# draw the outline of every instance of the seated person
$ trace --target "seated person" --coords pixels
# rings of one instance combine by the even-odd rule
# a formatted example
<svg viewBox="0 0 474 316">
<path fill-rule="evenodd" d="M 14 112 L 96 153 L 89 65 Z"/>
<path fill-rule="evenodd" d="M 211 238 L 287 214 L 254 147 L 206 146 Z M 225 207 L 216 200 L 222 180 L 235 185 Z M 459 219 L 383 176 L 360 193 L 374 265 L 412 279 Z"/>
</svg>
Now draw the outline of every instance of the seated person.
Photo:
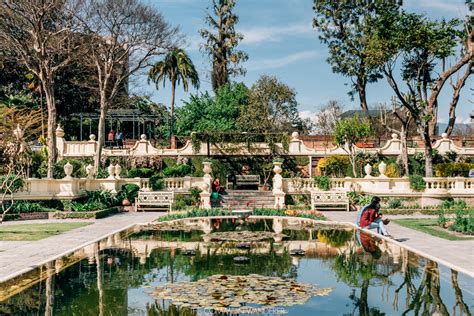
<svg viewBox="0 0 474 316">
<path fill-rule="evenodd" d="M 357 224 L 362 228 L 366 228 L 371 229 L 376 228 L 378 233 L 391 238 L 392 237 L 388 232 L 385 226 L 389 223 L 389 219 L 382 220 L 382 216 L 379 212 L 380 208 L 380 198 L 375 196 L 372 199 L 370 204 L 363 207 L 358 215 Z"/>
</svg>

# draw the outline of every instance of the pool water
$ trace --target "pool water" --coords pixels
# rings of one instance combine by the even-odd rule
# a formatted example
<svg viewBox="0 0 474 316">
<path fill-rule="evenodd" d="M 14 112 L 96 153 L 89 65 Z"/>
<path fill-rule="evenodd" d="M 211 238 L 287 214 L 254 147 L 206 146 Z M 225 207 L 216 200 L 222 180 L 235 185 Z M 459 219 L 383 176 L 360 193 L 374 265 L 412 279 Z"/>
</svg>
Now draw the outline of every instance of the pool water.
<svg viewBox="0 0 474 316">
<path fill-rule="evenodd" d="M 240 302 L 251 313 L 302 315 L 470 315 L 474 309 L 474 284 L 473 279 L 408 251 L 393 244 L 375 238 L 368 234 L 346 229 L 330 227 L 302 227 L 288 222 L 250 221 L 244 225 L 234 220 L 209 221 L 211 230 L 206 233 L 188 225 L 182 230 L 157 231 L 151 227 L 116 234 L 30 272 L 20 277 L 0 285 L 0 315 L 225 315 L 211 306 L 195 309 L 186 302 L 186 297 L 163 298 L 156 294 L 155 287 L 173 283 L 179 286 L 198 284 L 181 283 L 202 281 L 200 288 L 208 279 L 230 276 L 241 276 L 249 279 L 282 280 L 286 283 L 305 284 L 330 291 L 327 295 L 311 295 L 301 302 L 279 306 L 270 303 L 265 306 L 254 302 Z M 266 239 L 252 240 L 260 232 L 275 235 Z M 237 256 L 245 257 L 249 260 L 241 264 L 234 261 Z M 290 255 L 294 249 L 303 250 L 304 255 Z M 276 290 L 267 297 L 277 296 L 285 292 Z M 236 235 L 242 234 L 244 240 L 232 240 Z M 264 285 L 266 292 L 273 285 Z M 191 288 L 189 293 L 201 290 Z M 219 238 L 212 234 L 223 233 Z M 207 302 L 214 299 L 202 297 Z M 241 241 L 248 244 L 241 248 Z"/>
</svg>

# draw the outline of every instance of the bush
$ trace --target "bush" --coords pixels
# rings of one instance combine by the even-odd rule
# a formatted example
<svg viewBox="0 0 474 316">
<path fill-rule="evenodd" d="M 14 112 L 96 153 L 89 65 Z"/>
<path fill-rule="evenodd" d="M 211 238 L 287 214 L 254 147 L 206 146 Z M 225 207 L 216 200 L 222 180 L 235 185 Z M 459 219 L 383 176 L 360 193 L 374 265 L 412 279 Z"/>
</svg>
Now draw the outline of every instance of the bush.
<svg viewBox="0 0 474 316">
<path fill-rule="evenodd" d="M 118 205 L 118 199 L 114 196 L 113 196 L 111 192 L 106 190 L 100 190 L 98 191 L 89 191 L 87 192 L 86 203 L 91 203 L 89 204 L 94 205 L 96 203 L 100 203 L 107 208 L 110 207 Z"/>
<path fill-rule="evenodd" d="M 423 191 L 426 187 L 426 183 L 421 175 L 411 175 L 409 176 L 410 188 L 416 191 Z"/>
<path fill-rule="evenodd" d="M 402 207 L 403 205 L 402 206 L 402 201 L 399 199 L 390 199 L 388 202 L 388 208 L 393 209 L 397 209 Z"/>
<path fill-rule="evenodd" d="M 434 168 L 435 172 L 435 176 L 438 177 L 446 177 L 463 176 L 467 176 L 469 172 L 470 169 L 474 169 L 474 164 L 472 163 L 460 162 L 450 162 L 446 163 L 436 164 Z"/>
<path fill-rule="evenodd" d="M 85 167 L 89 164 L 93 162 L 89 159 L 65 159 L 67 160 L 62 160 L 55 163 L 53 171 L 53 177 L 56 179 L 60 179 L 65 177 L 64 169 L 64 165 L 70 163 L 73 167 L 73 171 L 71 176 L 77 178 L 87 177 Z M 36 173 L 42 178 L 45 178 L 47 175 L 47 160 L 43 160 Z"/>
<path fill-rule="evenodd" d="M 330 189 L 330 178 L 327 176 L 316 176 L 314 178 L 316 186 L 321 190 L 325 191 L 329 191 Z"/>
<path fill-rule="evenodd" d="M 126 184 L 121 187 L 121 189 L 117 194 L 117 196 L 118 202 L 122 201 L 126 199 L 130 201 L 130 203 L 134 203 L 138 195 L 138 191 L 141 190 L 139 186 L 135 184 Z"/>
<path fill-rule="evenodd" d="M 16 192 L 22 188 L 25 184 L 25 183 L 24 179 L 20 177 L 15 179 L 15 177 L 14 175 L 10 175 L 7 181 L 7 185 L 8 187 L 10 182 L 12 184 L 9 190 L 12 193 Z M 6 180 L 6 176 L 0 176 L 0 183 L 2 183 Z M 0 191 L 0 193 L 4 193 L 7 189 L 5 188 L 1 188 Z M 10 193 L 8 192 L 7 192 L 8 194 Z"/>
<path fill-rule="evenodd" d="M 366 205 L 370 203 L 372 199 L 372 196 L 370 195 L 366 195 L 363 193 L 362 193 L 355 191 L 351 191 L 347 193 L 349 199 L 349 203 L 353 205 L 357 205 L 362 206 Z"/>
<path fill-rule="evenodd" d="M 175 210 L 183 210 L 190 206 L 193 206 L 194 202 L 194 199 L 191 197 L 187 196 L 183 194 L 176 194 L 175 197 L 174 204 L 173 202 L 172 209 Z"/>
<path fill-rule="evenodd" d="M 337 155 L 333 155 L 333 156 L 322 158 L 318 161 L 317 167 L 320 171 L 322 175 L 333 177 L 345 177 L 349 168 L 351 168 L 350 160 L 347 156 Z"/>
<path fill-rule="evenodd" d="M 186 164 L 181 164 L 183 165 L 178 165 L 170 167 L 165 168 L 162 172 L 164 176 L 169 177 L 183 177 L 191 174 L 191 168 L 190 166 Z"/>
<path fill-rule="evenodd" d="M 38 212 L 42 212 L 44 208 L 39 202 L 23 201 L 16 201 L 13 205 L 11 210 L 9 211 L 12 213 L 27 213 Z"/>
<path fill-rule="evenodd" d="M 163 189 L 164 187 L 164 183 L 161 176 L 156 174 L 149 178 L 149 184 L 150 186 L 153 191 L 159 191 Z"/>
<path fill-rule="evenodd" d="M 144 167 L 138 168 L 132 167 L 128 172 L 128 177 L 131 178 L 139 177 L 140 178 L 150 178 L 155 173 L 153 169 Z"/>
</svg>

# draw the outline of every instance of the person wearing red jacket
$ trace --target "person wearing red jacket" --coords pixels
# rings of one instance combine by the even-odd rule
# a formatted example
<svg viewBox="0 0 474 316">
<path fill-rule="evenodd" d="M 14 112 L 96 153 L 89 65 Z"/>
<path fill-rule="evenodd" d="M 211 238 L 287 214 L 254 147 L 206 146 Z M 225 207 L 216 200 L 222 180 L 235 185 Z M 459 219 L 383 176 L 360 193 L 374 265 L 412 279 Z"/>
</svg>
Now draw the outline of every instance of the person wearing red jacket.
<svg viewBox="0 0 474 316">
<path fill-rule="evenodd" d="M 372 229 L 376 228 L 378 233 L 388 237 L 392 237 L 388 232 L 385 226 L 389 223 L 388 219 L 382 221 L 382 216 L 379 212 L 380 208 L 380 198 L 376 197 L 373 197 L 371 202 L 365 209 L 360 216 L 360 227 L 363 228 Z"/>
</svg>

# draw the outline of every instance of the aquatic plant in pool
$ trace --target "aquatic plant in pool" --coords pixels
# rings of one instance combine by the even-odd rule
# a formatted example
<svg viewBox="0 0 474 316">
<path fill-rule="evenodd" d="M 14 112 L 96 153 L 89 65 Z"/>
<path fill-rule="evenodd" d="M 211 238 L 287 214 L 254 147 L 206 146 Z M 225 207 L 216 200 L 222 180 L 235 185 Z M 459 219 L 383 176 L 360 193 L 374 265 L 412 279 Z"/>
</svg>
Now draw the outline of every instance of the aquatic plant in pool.
<svg viewBox="0 0 474 316">
<path fill-rule="evenodd" d="M 342 227 L 329 226 L 306 220 L 275 218 L 264 222 L 251 220 L 246 227 L 254 230 L 237 230 L 241 223 L 223 218 L 218 229 L 214 226 L 211 219 L 202 226 L 206 231 L 196 229 L 201 220 L 190 219 L 172 223 L 163 223 L 117 234 L 29 272 L 0 286 L 0 315 L 34 315 L 47 313 L 58 315 L 222 315 L 222 312 L 246 314 L 333 315 L 351 314 L 368 315 L 464 314 L 469 316 L 473 308 L 473 279 L 416 255 L 391 243 Z M 261 240 L 213 240 L 210 236 L 217 233 L 277 233 L 287 237 L 275 236 Z M 235 262 L 235 257 L 247 257 L 247 262 Z"/>
</svg>

